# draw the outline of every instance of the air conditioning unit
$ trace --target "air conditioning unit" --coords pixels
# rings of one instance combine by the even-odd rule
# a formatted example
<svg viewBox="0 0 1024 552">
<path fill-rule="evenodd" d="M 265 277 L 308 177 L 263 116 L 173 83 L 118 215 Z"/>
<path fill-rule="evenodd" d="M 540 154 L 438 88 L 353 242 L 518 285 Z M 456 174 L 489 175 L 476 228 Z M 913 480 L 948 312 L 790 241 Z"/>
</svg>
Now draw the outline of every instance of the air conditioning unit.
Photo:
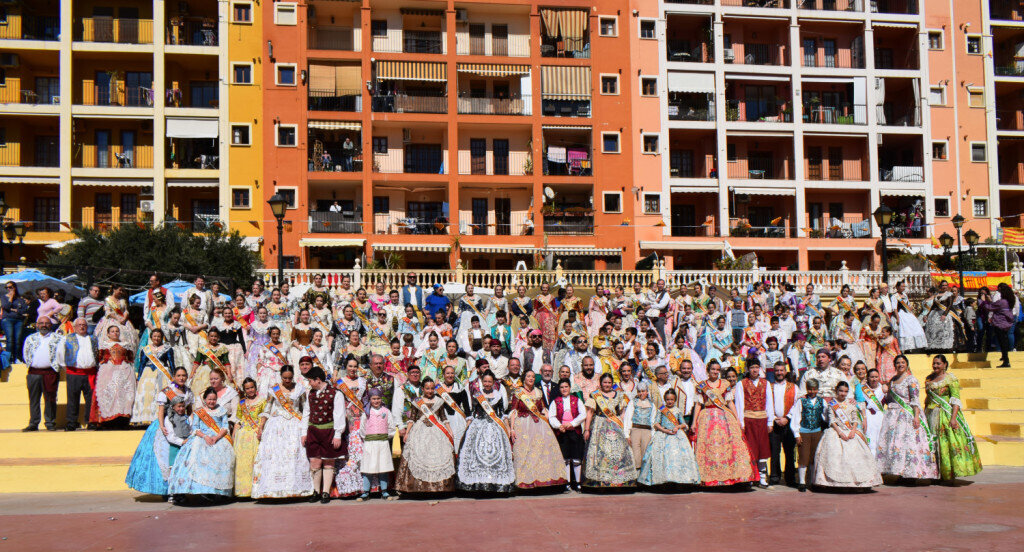
<svg viewBox="0 0 1024 552">
<path fill-rule="evenodd" d="M 402 139 L 403 143 L 411 143 L 412 141 L 412 136 L 411 129 L 409 128 L 403 128 L 402 131 Z"/>
<path fill-rule="evenodd" d="M 456 8 L 456 21 L 464 22 L 468 20 L 468 13 L 467 9 L 463 8 Z"/>
<path fill-rule="evenodd" d="M 19 66 L 19 58 L 18 54 L 14 53 L 2 53 L 0 56 L 0 67 L 11 68 Z"/>
<path fill-rule="evenodd" d="M 735 58 L 734 52 L 732 48 L 726 48 L 723 53 L 723 57 L 724 61 L 729 62 L 733 62 Z"/>
<path fill-rule="evenodd" d="M 148 213 L 152 213 L 154 210 L 154 200 L 144 200 L 139 202 L 139 207 L 140 211 Z"/>
</svg>

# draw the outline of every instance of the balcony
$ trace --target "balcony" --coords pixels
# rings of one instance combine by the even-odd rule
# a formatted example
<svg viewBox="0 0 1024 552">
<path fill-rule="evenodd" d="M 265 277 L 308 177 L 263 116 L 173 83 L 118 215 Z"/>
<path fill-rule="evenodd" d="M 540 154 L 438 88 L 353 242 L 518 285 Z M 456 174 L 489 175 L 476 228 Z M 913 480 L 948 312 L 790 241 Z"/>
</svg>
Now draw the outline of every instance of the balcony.
<svg viewBox="0 0 1024 552">
<path fill-rule="evenodd" d="M 879 167 L 879 180 L 887 182 L 924 182 L 924 166 L 891 166 L 889 167 Z"/>
<path fill-rule="evenodd" d="M 728 163 L 728 178 L 744 180 L 750 179 L 757 180 L 785 180 L 793 178 L 788 159 L 774 158 L 770 155 L 742 158 Z"/>
<path fill-rule="evenodd" d="M 862 69 L 865 65 L 865 59 L 863 41 L 863 35 L 859 32 L 854 36 L 822 38 L 801 35 L 802 49 L 801 62 L 803 67 L 820 68 L 855 68 Z"/>
<path fill-rule="evenodd" d="M 397 212 L 374 214 L 375 234 L 425 235 L 448 235 L 450 223 L 439 203 L 435 208 L 421 210 L 417 207 L 436 206 L 432 203 L 417 204 L 410 201 L 410 209 L 403 213 Z"/>
<path fill-rule="evenodd" d="M 309 211 L 308 228 L 311 233 L 332 233 L 359 234 L 363 233 L 363 221 L 360 213 L 355 211 Z"/>
<path fill-rule="evenodd" d="M 777 9 L 790 9 L 789 0 L 720 0 L 721 6 L 740 7 L 764 8 Z"/>
<path fill-rule="evenodd" d="M 363 156 L 356 143 L 349 142 L 350 148 L 344 142 L 330 142 L 326 143 L 310 138 L 310 150 L 308 154 L 308 171 L 313 172 L 361 172 L 363 168 Z"/>
<path fill-rule="evenodd" d="M 338 26 L 310 26 L 308 36 L 308 48 L 316 50 L 351 51 L 358 51 L 358 43 L 356 39 L 359 34 L 358 30 L 352 27 Z"/>
<path fill-rule="evenodd" d="M 836 104 L 824 103 L 805 103 L 803 109 L 803 122 L 814 124 L 864 125 L 866 125 L 866 106 L 862 104 L 853 104 L 846 102 L 840 102 Z"/>
<path fill-rule="evenodd" d="M 544 232 L 549 235 L 585 236 L 594 234 L 594 219 L 592 207 L 580 205 L 564 207 L 546 205 L 543 214 Z"/>
<path fill-rule="evenodd" d="M 77 156 L 75 167 L 90 168 L 117 169 L 148 168 L 154 167 L 152 145 L 140 145 L 129 147 L 122 145 L 109 144 L 104 147 L 93 144 L 83 144 L 79 143 L 74 146 L 80 152 Z"/>
<path fill-rule="evenodd" d="M 218 46 L 217 18 L 190 18 L 172 17 L 166 31 L 166 41 L 168 45 L 195 46 Z"/>
<path fill-rule="evenodd" d="M 794 232 L 790 225 L 790 219 L 787 217 L 776 217 L 766 221 L 763 217 L 748 216 L 750 217 L 731 217 L 729 220 L 730 236 L 735 237 L 764 238 L 783 238 L 790 237 Z"/>
<path fill-rule="evenodd" d="M 534 234 L 534 224 L 529 212 L 521 211 L 471 210 L 460 215 L 460 235 L 514 236 L 528 236 Z"/>
<path fill-rule="evenodd" d="M 393 29 L 379 35 L 374 35 L 372 42 L 374 52 L 392 53 L 445 54 L 444 33 L 439 30 L 405 30 Z"/>
<path fill-rule="evenodd" d="M 743 44 L 735 44 L 731 47 L 725 49 L 723 55 L 726 62 L 741 65 L 779 66 L 787 63 L 784 46 L 780 48 L 777 43 L 747 43 Z"/>
<path fill-rule="evenodd" d="M 918 50 L 916 44 L 909 41 L 901 47 L 876 47 L 874 51 L 875 55 L 875 68 L 887 70 L 915 70 L 919 69 L 920 65 Z"/>
<path fill-rule="evenodd" d="M 699 179 L 717 178 L 716 160 L 716 142 L 714 132 L 708 130 L 702 131 L 671 129 L 669 133 L 669 178 Z"/>
<path fill-rule="evenodd" d="M 668 116 L 669 120 L 688 121 L 714 121 L 716 116 L 712 93 L 698 93 L 676 92 L 670 91 L 667 107 Z"/>
<path fill-rule="evenodd" d="M 390 113 L 427 113 L 440 114 L 447 113 L 447 97 L 440 90 L 437 95 L 416 95 L 400 92 L 392 94 L 376 94 L 372 96 L 372 111 Z"/>
<path fill-rule="evenodd" d="M 778 102 L 754 102 L 731 99 L 727 100 L 726 120 L 732 122 L 792 123 L 792 112 L 788 107 L 784 107 L 784 101 L 780 97 Z"/>
<path fill-rule="evenodd" d="M 217 139 L 201 138 L 170 138 L 169 143 L 169 154 L 165 168 L 174 169 L 197 169 L 214 170 L 219 168 L 219 147 Z"/>
<path fill-rule="evenodd" d="M 0 24 L 0 40 L 5 39 L 39 40 L 44 41 L 57 41 L 60 37 L 60 25 L 59 18 L 55 16 L 45 16 L 23 15 L 8 13 L 5 24 Z"/>
<path fill-rule="evenodd" d="M 82 105 L 99 106 L 151 107 L 154 105 L 153 88 L 141 86 L 127 86 L 121 81 L 112 81 L 110 85 L 98 85 L 91 83 L 94 81 L 83 81 L 83 98 Z"/>
<path fill-rule="evenodd" d="M 1024 131 L 1024 110 L 1020 109 L 1012 110 L 1005 109 L 1001 110 L 997 110 L 997 117 L 996 121 L 998 130 L 1015 131 Z M 1001 102 L 997 99 L 997 104 Z"/>
<path fill-rule="evenodd" d="M 1024 1 L 1018 0 L 994 0 L 990 2 L 990 17 L 993 20 L 1008 21 L 1024 21 Z"/>
<path fill-rule="evenodd" d="M 710 42 L 700 42 L 694 43 L 687 40 L 675 40 L 667 42 L 667 61 L 674 62 L 709 63 L 714 63 L 714 45 Z"/>
<path fill-rule="evenodd" d="M 528 57 L 530 53 L 529 21 L 524 18 L 516 18 L 503 13 L 487 14 L 479 14 L 480 20 L 474 19 L 471 7 L 470 15 L 471 19 L 464 27 L 460 26 L 456 32 L 456 49 L 457 55 L 491 56 L 504 57 Z"/>
<path fill-rule="evenodd" d="M 76 40 L 86 42 L 131 44 L 153 44 L 153 19 L 114 18 L 110 17 L 87 17 L 81 18 Z"/>
<path fill-rule="evenodd" d="M 459 96 L 458 101 L 458 113 L 463 114 L 496 115 L 505 115 L 514 116 L 531 114 L 531 95 L 522 95 L 524 96 L 511 98 L 507 97 L 479 97 Z"/>
<path fill-rule="evenodd" d="M 362 101 L 361 90 L 357 89 L 349 89 L 345 90 L 337 89 L 316 89 L 310 88 L 308 92 L 308 110 L 313 111 L 356 112 L 361 112 L 361 105 Z"/>
<path fill-rule="evenodd" d="M 35 90 L 23 88 L 21 78 L 8 76 L 0 88 L 0 103 L 40 105 L 56 105 L 60 103 L 59 79 L 55 77 L 35 77 Z M 25 77 L 25 84 L 29 83 L 32 79 Z"/>
<path fill-rule="evenodd" d="M 387 153 L 374 153 L 373 169 L 376 173 L 399 174 L 448 174 L 444 162 L 446 152 L 440 145 L 420 144 L 403 144 L 404 150 L 394 150 Z"/>
<path fill-rule="evenodd" d="M 46 120 L 35 121 L 31 124 L 23 124 L 19 125 L 12 120 L 4 121 L 6 143 L 0 149 L 0 166 L 7 167 L 33 167 L 54 168 L 59 167 L 59 132 L 56 119 L 51 117 Z"/>
<path fill-rule="evenodd" d="M 589 18 L 589 11 L 582 9 L 562 9 L 540 8 L 541 28 L 541 41 L 540 52 L 542 57 L 555 57 L 585 59 L 590 59 L 590 46 L 589 42 L 590 32 L 588 28 Z"/>
<path fill-rule="evenodd" d="M 810 218 L 808 237 L 823 239 L 840 239 L 871 238 L 871 218 L 861 215 L 844 214 L 838 217 L 826 215 L 816 218 Z"/>
<path fill-rule="evenodd" d="M 477 150 L 471 149 L 460 149 L 459 154 L 459 175 L 500 175 L 521 176 L 532 173 L 532 164 L 530 160 L 530 152 L 526 151 Z"/>
<path fill-rule="evenodd" d="M 864 11 L 864 5 L 863 0 L 797 0 L 797 8 L 803 10 L 826 11 L 836 11 L 859 12 Z"/>
<path fill-rule="evenodd" d="M 1024 76 L 1024 61 L 1014 61 L 1009 64 L 1003 65 L 996 65 L 994 69 L 996 76 L 1002 76 L 1017 77 Z"/>
<path fill-rule="evenodd" d="M 915 15 L 919 13 L 918 0 L 875 0 L 872 4 L 872 9 L 877 13 Z"/>
<path fill-rule="evenodd" d="M 544 176 L 593 176 L 591 148 L 583 145 L 567 146 L 552 146 L 545 147 L 544 154 Z"/>
</svg>

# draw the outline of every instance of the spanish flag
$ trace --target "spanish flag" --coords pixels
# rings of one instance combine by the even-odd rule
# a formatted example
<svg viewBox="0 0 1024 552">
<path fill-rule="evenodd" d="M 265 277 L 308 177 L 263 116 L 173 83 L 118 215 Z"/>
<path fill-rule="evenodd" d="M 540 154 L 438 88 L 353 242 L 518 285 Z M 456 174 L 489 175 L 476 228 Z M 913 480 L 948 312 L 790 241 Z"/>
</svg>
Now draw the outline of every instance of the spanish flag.
<svg viewBox="0 0 1024 552">
<path fill-rule="evenodd" d="M 1003 241 L 1004 245 L 1017 246 L 1024 246 L 1024 229 L 1008 227 L 1002 229 L 1003 235 Z"/>
</svg>

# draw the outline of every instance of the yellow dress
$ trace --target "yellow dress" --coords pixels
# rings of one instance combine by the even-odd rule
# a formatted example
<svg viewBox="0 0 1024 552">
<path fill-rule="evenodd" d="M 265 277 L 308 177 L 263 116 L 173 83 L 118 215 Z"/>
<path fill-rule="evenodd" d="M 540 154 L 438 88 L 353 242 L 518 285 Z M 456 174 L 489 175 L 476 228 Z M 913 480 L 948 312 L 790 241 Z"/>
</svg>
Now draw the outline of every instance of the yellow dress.
<svg viewBox="0 0 1024 552">
<path fill-rule="evenodd" d="M 234 419 L 235 425 L 235 431 L 233 436 L 235 457 L 235 475 L 234 494 L 238 497 L 250 497 L 253 483 L 253 469 L 259 443 L 257 432 L 262 413 L 266 409 L 268 402 L 266 397 L 260 396 L 255 399 L 242 401 L 237 408 Z"/>
</svg>

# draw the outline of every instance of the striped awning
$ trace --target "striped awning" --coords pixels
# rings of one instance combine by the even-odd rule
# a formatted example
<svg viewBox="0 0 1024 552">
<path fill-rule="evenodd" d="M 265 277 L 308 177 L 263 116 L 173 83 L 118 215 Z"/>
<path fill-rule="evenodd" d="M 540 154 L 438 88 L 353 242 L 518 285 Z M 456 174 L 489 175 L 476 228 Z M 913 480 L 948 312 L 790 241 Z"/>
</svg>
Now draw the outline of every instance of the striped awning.
<svg viewBox="0 0 1024 552">
<path fill-rule="evenodd" d="M 482 76 L 499 77 L 503 77 L 527 75 L 530 73 L 530 65 L 501 64 L 459 63 L 457 66 L 457 72 L 474 74 Z"/>
<path fill-rule="evenodd" d="M 640 240 L 639 245 L 641 250 L 722 250 L 724 246 L 723 241 L 697 241 L 693 240 L 685 241 L 652 241 Z"/>
<path fill-rule="evenodd" d="M 419 62 L 383 60 L 376 62 L 376 78 L 382 80 L 412 80 L 436 82 L 447 82 L 446 64 L 437 62 Z"/>
<path fill-rule="evenodd" d="M 888 188 L 884 188 L 880 190 L 880 196 L 903 197 L 924 197 L 926 192 L 922 189 L 910 189 Z"/>
<path fill-rule="evenodd" d="M 591 96 L 591 68 L 576 66 L 541 66 L 542 100 L 589 100 Z"/>
<path fill-rule="evenodd" d="M 104 186 L 117 187 L 121 186 L 126 187 L 142 187 L 153 186 L 153 179 L 101 179 L 79 178 L 72 179 L 72 186 Z"/>
<path fill-rule="evenodd" d="M 504 245 L 461 245 L 461 251 L 468 253 L 487 253 L 510 254 L 532 254 L 540 249 L 528 246 Z"/>
<path fill-rule="evenodd" d="M 372 245 L 373 249 L 379 251 L 401 251 L 424 252 L 448 252 L 451 248 L 451 244 L 434 244 L 412 243 L 377 243 Z"/>
<path fill-rule="evenodd" d="M 621 255 L 623 251 L 619 248 L 605 248 L 583 247 L 563 246 L 565 247 L 550 247 L 541 249 L 542 254 L 552 254 L 558 256 L 610 256 Z"/>
<path fill-rule="evenodd" d="M 308 128 L 323 130 L 346 130 L 361 131 L 361 122 L 353 121 L 339 121 L 317 120 L 310 120 L 308 123 Z"/>
<path fill-rule="evenodd" d="M 322 238 L 300 238 L 299 243 L 300 247 L 361 247 L 365 244 L 365 239 L 344 239 Z"/>
<path fill-rule="evenodd" d="M 736 194 L 747 195 L 764 195 L 787 196 L 795 196 L 796 194 L 795 188 L 780 188 L 758 187 L 736 187 L 731 190 Z"/>
<path fill-rule="evenodd" d="M 430 16 L 443 17 L 446 11 L 438 9 L 407 8 L 400 8 L 400 13 L 403 15 L 426 16 Z"/>
<path fill-rule="evenodd" d="M 215 188 L 219 187 L 219 180 L 215 179 L 169 179 L 165 180 L 168 187 L 179 188 Z"/>
</svg>

